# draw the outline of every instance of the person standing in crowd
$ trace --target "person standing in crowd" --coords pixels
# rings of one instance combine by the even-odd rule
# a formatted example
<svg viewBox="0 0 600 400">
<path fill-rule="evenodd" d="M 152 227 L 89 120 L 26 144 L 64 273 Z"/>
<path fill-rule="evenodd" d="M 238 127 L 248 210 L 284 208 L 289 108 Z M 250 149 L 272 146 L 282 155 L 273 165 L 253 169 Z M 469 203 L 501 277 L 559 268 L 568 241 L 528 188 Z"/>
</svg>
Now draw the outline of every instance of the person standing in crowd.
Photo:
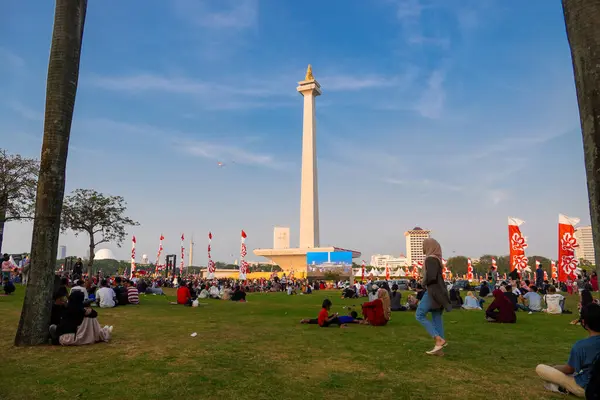
<svg viewBox="0 0 600 400">
<path fill-rule="evenodd" d="M 590 279 L 590 283 L 592 287 L 592 291 L 597 292 L 599 289 L 597 272 L 595 271 L 593 271 Z"/>
<path fill-rule="evenodd" d="M 422 271 L 422 285 L 425 290 L 422 298 L 418 305 L 416 312 L 416 318 L 418 322 L 422 324 L 429 334 L 435 340 L 435 344 L 434 348 L 426 353 L 432 355 L 441 355 L 443 347 L 447 345 L 444 335 L 444 331 L 442 315 L 444 310 L 449 311 L 452 309 L 446 285 L 442 276 L 442 250 L 440 245 L 434 238 L 426 238 L 423 243 L 423 251 L 426 257 Z M 432 317 L 431 321 L 427 319 L 427 313 L 431 313 Z"/>
<path fill-rule="evenodd" d="M 2 279 L 6 278 L 10 279 L 11 271 L 10 255 L 6 253 L 3 255 L 1 267 L 2 273 Z"/>
<path fill-rule="evenodd" d="M 83 275 L 83 266 L 82 259 L 80 258 L 78 258 L 73 267 L 73 275 L 80 277 Z"/>
<path fill-rule="evenodd" d="M 535 286 L 539 289 L 543 289 L 544 285 L 544 272 L 542 268 L 542 264 L 538 262 L 537 268 L 535 272 Z"/>
</svg>

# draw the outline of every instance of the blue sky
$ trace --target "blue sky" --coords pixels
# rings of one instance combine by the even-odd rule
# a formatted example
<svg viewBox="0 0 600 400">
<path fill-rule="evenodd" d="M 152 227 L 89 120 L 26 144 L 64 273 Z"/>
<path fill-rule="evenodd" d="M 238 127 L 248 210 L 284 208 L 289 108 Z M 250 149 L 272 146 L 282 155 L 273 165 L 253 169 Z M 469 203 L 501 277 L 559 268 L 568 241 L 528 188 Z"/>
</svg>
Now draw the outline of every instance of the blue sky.
<svg viewBox="0 0 600 400">
<path fill-rule="evenodd" d="M 360 250 L 366 260 L 372 253 L 397 254 L 405 251 L 404 231 L 417 225 L 432 229 L 449 257 L 454 253 L 476 257 L 484 253 L 507 253 L 507 216 L 526 220 L 522 230 L 529 239 L 529 253 L 556 257 L 557 213 L 589 219 L 580 129 L 569 49 L 559 0 L 334 0 L 326 1 L 230 0 L 117 1 L 89 2 L 67 174 L 67 189 L 90 188 L 127 198 L 131 217 L 137 220 L 138 254 L 156 255 L 159 233 L 164 232 L 167 252 L 178 252 L 180 232 L 196 237 L 196 259 L 203 264 L 206 233 L 212 229 L 214 257 L 228 262 L 239 250 L 239 230 L 246 229 L 248 248 L 272 246 L 274 225 L 290 226 L 292 244 L 297 245 L 298 237 L 302 99 L 295 89 L 309 62 L 324 92 L 317 100 L 317 127 L 322 243 Z M 53 18 L 53 2 L 26 1 L 5 3 L 0 30 L 0 144 L 10 151 L 38 158 L 41 144 L 46 74 Z M 30 249 L 31 226 L 12 222 L 6 228 L 4 249 L 16 252 Z M 60 238 L 72 254 L 85 254 L 86 239 L 65 235 Z M 121 259 L 129 258 L 128 241 L 121 250 L 110 246 Z"/>
</svg>

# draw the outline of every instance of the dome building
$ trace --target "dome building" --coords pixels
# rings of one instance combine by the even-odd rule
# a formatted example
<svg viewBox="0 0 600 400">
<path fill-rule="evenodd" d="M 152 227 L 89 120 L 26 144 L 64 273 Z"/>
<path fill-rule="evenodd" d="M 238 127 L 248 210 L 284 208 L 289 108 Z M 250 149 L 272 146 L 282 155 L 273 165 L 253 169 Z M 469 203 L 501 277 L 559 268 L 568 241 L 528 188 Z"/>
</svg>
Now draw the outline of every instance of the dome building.
<svg viewBox="0 0 600 400">
<path fill-rule="evenodd" d="M 94 260 L 116 260 L 116 258 L 112 251 L 109 249 L 101 249 L 95 252 Z"/>
</svg>

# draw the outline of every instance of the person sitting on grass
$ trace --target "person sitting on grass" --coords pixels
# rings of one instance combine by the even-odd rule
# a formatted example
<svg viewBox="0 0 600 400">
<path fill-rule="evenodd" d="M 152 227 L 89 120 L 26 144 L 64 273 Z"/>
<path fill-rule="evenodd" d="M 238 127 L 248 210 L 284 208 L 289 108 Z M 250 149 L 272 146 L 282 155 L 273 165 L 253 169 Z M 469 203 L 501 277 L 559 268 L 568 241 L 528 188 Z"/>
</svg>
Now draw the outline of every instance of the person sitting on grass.
<svg viewBox="0 0 600 400">
<path fill-rule="evenodd" d="M 8 277 L 4 277 L 3 281 L 3 285 L 4 295 L 10 295 L 15 292 L 16 289 L 13 283 L 9 279 Z"/>
<path fill-rule="evenodd" d="M 571 349 L 567 364 L 551 366 L 541 364 L 536 367 L 536 372 L 540 378 L 545 381 L 544 387 L 548 390 L 556 392 L 562 391 L 566 391 L 578 397 L 585 397 L 585 392 L 591 377 L 592 367 L 600 355 L 600 305 L 596 304 L 590 304 L 582 309 L 581 316 L 581 324 L 588 333 L 588 337 L 575 343 Z"/>
<path fill-rule="evenodd" d="M 246 302 L 246 294 L 242 286 L 238 285 L 237 287 L 236 285 L 234 292 L 231 297 L 232 302 L 233 301 L 240 302 Z"/>
<path fill-rule="evenodd" d="M 450 299 L 451 305 L 453 309 L 460 309 L 463 305 L 463 300 L 458 289 L 452 288 L 449 292 Z"/>
<path fill-rule="evenodd" d="M 527 301 L 527 307 L 530 312 L 542 312 L 542 298 L 538 292 L 538 287 L 534 285 L 530 287 L 530 291 L 523 295 L 523 299 Z"/>
<path fill-rule="evenodd" d="M 543 311 L 549 314 L 561 314 L 563 311 L 565 297 L 562 294 L 556 293 L 556 289 L 554 286 L 550 285 L 547 290 L 547 294 L 543 296 L 546 307 Z"/>
<path fill-rule="evenodd" d="M 337 325 L 341 328 L 347 327 L 346 324 L 341 322 L 339 317 L 337 313 L 329 315 L 329 313 L 332 303 L 329 299 L 325 299 L 322 304 L 322 308 L 319 314 L 317 319 L 304 319 L 300 321 L 303 324 L 317 324 L 321 327 L 328 327 L 331 325 Z"/>
<path fill-rule="evenodd" d="M 84 294 L 80 291 L 74 291 L 69 297 L 67 306 L 60 318 L 60 323 L 51 325 L 49 329 L 50 335 L 54 343 L 58 342 L 60 345 L 69 346 L 86 345 L 109 340 L 113 329 L 112 326 L 101 327 L 96 318 L 98 313 L 90 308 L 84 306 Z"/>
<path fill-rule="evenodd" d="M 382 288 L 377 290 L 377 298 L 370 302 L 362 303 L 362 309 L 363 315 L 367 324 L 375 326 L 381 326 L 386 325 L 390 318 L 391 314 L 390 298 L 387 290 Z"/>
<path fill-rule="evenodd" d="M 576 325 L 580 323 L 581 323 L 581 313 L 584 308 L 588 305 L 594 303 L 598 304 L 597 300 L 594 300 L 593 296 L 589 290 L 584 289 L 579 295 L 580 297 L 580 302 L 578 306 L 580 315 L 578 319 L 571 321 L 571 324 Z"/>
<path fill-rule="evenodd" d="M 468 310 L 481 310 L 480 302 L 478 298 L 474 295 L 472 291 L 469 291 L 466 296 L 462 308 Z"/>
<path fill-rule="evenodd" d="M 114 282 L 114 287 L 113 289 L 116 295 L 117 301 L 117 303 L 119 306 L 128 304 L 128 295 L 127 290 L 123 285 L 123 281 L 121 277 L 116 277 Z"/>
<path fill-rule="evenodd" d="M 220 291 L 215 281 L 213 283 L 209 290 L 209 297 L 215 299 L 219 299 L 220 297 Z"/>
<path fill-rule="evenodd" d="M 406 311 L 406 307 L 401 304 L 402 295 L 398 290 L 399 288 L 397 284 L 393 284 L 392 287 L 392 291 L 390 297 L 391 307 L 391 311 Z"/>
<path fill-rule="evenodd" d="M 183 281 L 182 283 L 177 290 L 177 304 L 188 306 L 191 306 L 193 301 L 189 289 L 185 284 Z"/>
<path fill-rule="evenodd" d="M 100 308 L 111 308 L 116 306 L 116 295 L 113 289 L 108 287 L 108 283 L 105 279 L 100 282 L 100 289 L 97 290 L 96 297 L 96 301 Z"/>
<path fill-rule="evenodd" d="M 486 319 L 488 322 L 509 323 L 516 323 L 516 316 L 515 309 L 513 304 L 505 295 L 499 288 L 493 291 L 494 300 L 486 310 Z"/>
<path fill-rule="evenodd" d="M 128 304 L 139 305 L 139 293 L 136 287 L 133 283 L 132 281 L 126 279 L 124 282 L 124 286 L 127 294 Z"/>
</svg>

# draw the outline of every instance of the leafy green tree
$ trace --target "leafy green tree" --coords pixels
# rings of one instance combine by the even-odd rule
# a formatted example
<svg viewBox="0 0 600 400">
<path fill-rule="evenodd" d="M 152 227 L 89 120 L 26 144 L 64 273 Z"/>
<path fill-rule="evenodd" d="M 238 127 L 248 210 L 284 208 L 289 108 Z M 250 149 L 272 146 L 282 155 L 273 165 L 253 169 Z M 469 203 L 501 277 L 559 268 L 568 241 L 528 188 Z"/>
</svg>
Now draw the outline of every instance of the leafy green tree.
<svg viewBox="0 0 600 400">
<path fill-rule="evenodd" d="M 5 149 L 0 149 L 0 252 L 2 247 L 4 227 L 7 222 L 16 220 L 31 219 L 33 216 L 38 173 L 39 171 L 39 162 L 35 159 L 25 158 L 19 155 L 12 155 L 7 153 Z"/>
<path fill-rule="evenodd" d="M 467 273 L 467 257 L 463 256 L 456 256 L 450 257 L 447 261 L 447 268 L 452 272 L 453 276 L 463 275 Z"/>
<path fill-rule="evenodd" d="M 88 234 L 90 257 L 88 261 L 88 275 L 92 274 L 95 250 L 96 246 L 103 243 L 114 242 L 120 247 L 126 236 L 125 226 L 139 226 L 137 222 L 124 215 L 127 209 L 125 199 L 120 196 L 107 196 L 94 190 L 84 189 L 77 189 L 68 196 L 64 202 L 62 216 L 62 231 L 72 230 L 76 235 L 83 233 Z"/>
</svg>

